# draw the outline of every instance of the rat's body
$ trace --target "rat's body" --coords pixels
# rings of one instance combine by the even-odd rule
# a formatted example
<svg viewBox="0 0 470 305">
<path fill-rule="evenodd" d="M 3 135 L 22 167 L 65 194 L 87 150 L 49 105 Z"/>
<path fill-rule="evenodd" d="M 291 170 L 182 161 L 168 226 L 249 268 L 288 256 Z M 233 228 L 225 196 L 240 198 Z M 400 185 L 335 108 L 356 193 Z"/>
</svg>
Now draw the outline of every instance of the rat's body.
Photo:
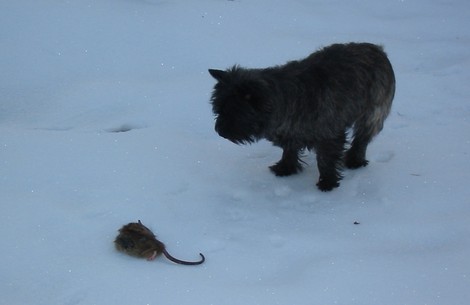
<svg viewBox="0 0 470 305">
<path fill-rule="evenodd" d="M 167 252 L 165 246 L 161 241 L 157 240 L 154 234 L 138 220 L 138 223 L 130 223 L 124 226 L 119 230 L 119 234 L 114 241 L 116 249 L 130 255 L 147 259 L 148 260 L 154 260 L 159 254 L 164 254 L 166 258 L 175 263 L 186 265 L 196 265 L 201 264 L 205 261 L 205 257 L 200 252 L 201 259 L 200 261 L 192 262 L 183 261 L 175 258 Z"/>
</svg>

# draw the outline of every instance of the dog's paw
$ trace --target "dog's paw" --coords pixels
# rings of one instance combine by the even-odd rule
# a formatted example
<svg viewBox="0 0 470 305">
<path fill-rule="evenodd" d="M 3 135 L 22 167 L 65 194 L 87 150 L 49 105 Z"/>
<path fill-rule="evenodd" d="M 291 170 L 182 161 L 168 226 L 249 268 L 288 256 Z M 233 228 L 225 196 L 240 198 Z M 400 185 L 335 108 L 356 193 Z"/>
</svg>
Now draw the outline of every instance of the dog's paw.
<svg viewBox="0 0 470 305">
<path fill-rule="evenodd" d="M 368 160 L 361 158 L 354 158 L 350 156 L 346 156 L 344 163 L 347 168 L 352 169 L 356 169 L 367 166 L 369 162 Z"/>
<path fill-rule="evenodd" d="M 339 182 L 334 180 L 324 179 L 320 179 L 316 184 L 319 189 L 324 192 L 330 191 L 337 187 L 339 187 Z"/>
<path fill-rule="evenodd" d="M 302 171 L 302 166 L 299 164 L 288 164 L 281 162 L 279 162 L 269 167 L 272 172 L 277 176 L 287 176 L 292 175 L 298 173 Z"/>
</svg>

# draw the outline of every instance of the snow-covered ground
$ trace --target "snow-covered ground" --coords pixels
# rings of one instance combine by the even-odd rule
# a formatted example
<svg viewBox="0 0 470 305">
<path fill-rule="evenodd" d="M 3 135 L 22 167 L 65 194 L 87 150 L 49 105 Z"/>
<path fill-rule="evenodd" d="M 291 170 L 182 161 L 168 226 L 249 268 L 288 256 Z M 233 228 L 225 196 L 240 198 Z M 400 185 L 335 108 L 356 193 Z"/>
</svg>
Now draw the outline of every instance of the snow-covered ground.
<svg viewBox="0 0 470 305">
<path fill-rule="evenodd" d="M 0 1 L 0 304 L 71 305 L 79 304 L 118 305 L 155 304 L 274 305 L 350 304 L 365 305 L 470 304 L 470 1 L 395 0 L 391 1 L 288 1 L 206 0 L 196 1 L 120 0 L 44 1 L 30 0 Z M 383 44 L 396 71 L 397 89 L 393 110 L 382 132 L 368 150 L 369 167 L 355 171 L 347 171 L 339 189 L 323 194 L 315 186 L 318 174 L 313 153 L 304 157 L 309 165 L 300 175 L 277 179 L 267 168 L 279 159 L 281 151 L 264 141 L 250 146 L 236 146 L 215 134 L 209 100 L 214 80 L 207 74 L 207 68 L 226 68 L 236 63 L 249 67 L 264 67 L 303 57 L 322 46 L 347 41 L 366 41 Z M 114 250 L 113 241 L 120 226 L 139 219 L 153 230 L 177 258 L 196 260 L 200 251 L 206 255 L 207 263 L 196 267 L 175 265 L 161 258 L 151 263 L 126 256 Z"/>
</svg>

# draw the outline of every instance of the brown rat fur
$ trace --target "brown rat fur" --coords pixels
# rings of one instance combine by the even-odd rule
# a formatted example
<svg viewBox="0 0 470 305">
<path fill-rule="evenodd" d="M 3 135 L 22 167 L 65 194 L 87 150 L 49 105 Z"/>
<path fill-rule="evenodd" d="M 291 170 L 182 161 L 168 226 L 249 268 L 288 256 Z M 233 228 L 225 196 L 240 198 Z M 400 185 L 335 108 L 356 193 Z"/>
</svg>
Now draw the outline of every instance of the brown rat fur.
<svg viewBox="0 0 470 305">
<path fill-rule="evenodd" d="M 116 249 L 129 255 L 144 258 L 150 261 L 155 259 L 159 254 L 164 254 L 166 258 L 175 263 L 186 265 L 197 265 L 201 264 L 205 261 L 205 257 L 200 252 L 201 259 L 200 261 L 190 262 L 177 259 L 172 256 L 167 252 L 164 244 L 156 238 L 152 231 L 142 224 L 139 219 L 138 223 L 130 223 L 124 226 L 119 230 L 119 234 L 114 241 Z"/>
</svg>

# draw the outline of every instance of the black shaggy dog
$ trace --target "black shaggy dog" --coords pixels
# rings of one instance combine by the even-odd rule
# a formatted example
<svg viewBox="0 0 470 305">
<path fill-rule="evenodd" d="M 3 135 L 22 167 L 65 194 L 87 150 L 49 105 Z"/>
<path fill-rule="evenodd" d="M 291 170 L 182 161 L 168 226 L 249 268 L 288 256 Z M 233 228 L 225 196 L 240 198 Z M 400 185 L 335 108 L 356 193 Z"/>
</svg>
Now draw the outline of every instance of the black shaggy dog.
<svg viewBox="0 0 470 305">
<path fill-rule="evenodd" d="M 282 159 L 269 168 L 278 176 L 285 176 L 297 173 L 302 170 L 300 154 L 304 149 L 315 150 L 320 177 L 317 185 L 320 190 L 329 191 L 339 186 L 342 166 L 353 169 L 365 166 L 369 163 L 365 157 L 368 144 L 382 129 L 384 122 L 390 111 L 395 89 L 395 79 L 393 69 L 382 47 L 368 43 L 347 43 L 328 46 L 299 61 L 291 61 L 284 65 L 262 69 L 247 69 L 235 66 L 225 71 L 210 69 L 209 72 L 217 81 L 211 98 L 213 111 L 216 116 L 215 129 L 219 135 L 237 144 L 248 144 L 264 138 L 283 149 Z M 347 133 L 351 127 L 353 131 L 350 148 L 346 151 Z"/>
</svg>

